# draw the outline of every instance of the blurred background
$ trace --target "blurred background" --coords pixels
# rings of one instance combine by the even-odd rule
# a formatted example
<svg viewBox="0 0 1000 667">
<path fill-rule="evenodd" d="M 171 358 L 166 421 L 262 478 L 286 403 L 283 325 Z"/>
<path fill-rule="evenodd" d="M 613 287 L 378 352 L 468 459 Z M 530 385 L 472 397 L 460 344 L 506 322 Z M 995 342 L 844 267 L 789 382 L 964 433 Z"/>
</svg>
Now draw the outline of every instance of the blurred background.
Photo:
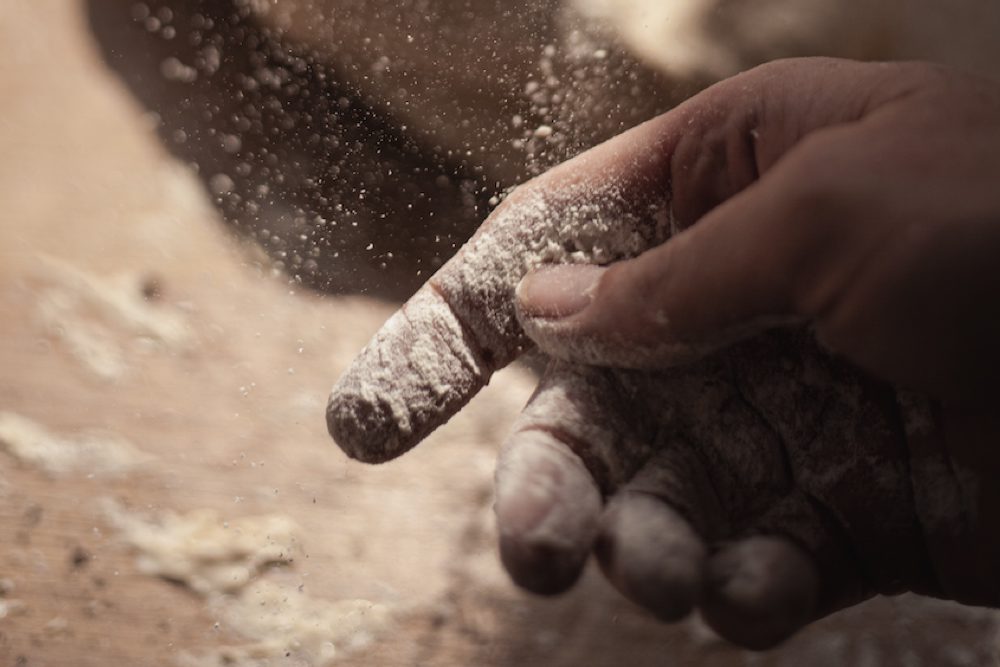
<svg viewBox="0 0 1000 667">
<path fill-rule="evenodd" d="M 997 613 L 908 596 L 878 599 L 820 622 L 772 653 L 752 654 L 721 643 L 697 620 L 664 627 L 623 601 L 593 572 L 566 597 L 540 600 L 513 589 L 498 565 L 491 508 L 493 453 L 535 383 L 527 368 L 507 369 L 460 415 L 410 455 L 383 467 L 366 467 L 347 460 L 327 437 L 322 414 L 331 382 L 396 306 L 448 258 L 515 184 L 673 105 L 718 79 L 774 57 L 834 55 L 868 59 L 923 58 L 1000 77 L 1000 5 L 983 0 L 173 0 L 4 0 L 0 5 L 0 664 L 7 665 L 713 665 L 997 665 L 1000 637 Z"/>
</svg>

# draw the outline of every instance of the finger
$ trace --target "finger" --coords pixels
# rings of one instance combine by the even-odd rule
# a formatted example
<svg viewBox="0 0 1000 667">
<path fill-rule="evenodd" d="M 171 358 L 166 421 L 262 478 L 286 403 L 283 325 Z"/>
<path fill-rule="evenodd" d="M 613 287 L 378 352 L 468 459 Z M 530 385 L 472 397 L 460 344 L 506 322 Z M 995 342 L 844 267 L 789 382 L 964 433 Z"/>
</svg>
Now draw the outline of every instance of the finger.
<svg viewBox="0 0 1000 667">
<path fill-rule="evenodd" d="M 676 621 L 686 616 L 697 602 L 701 588 L 704 563 L 707 551 L 699 529 L 714 531 L 721 522 L 721 512 L 711 492 L 711 484 L 688 447 L 674 446 L 658 453 L 629 484 L 612 498 L 602 518 L 600 533 L 595 545 L 595 553 L 606 577 L 626 597 L 665 621 Z M 694 526 L 686 517 L 695 518 Z"/>
<path fill-rule="evenodd" d="M 514 313 L 513 290 L 526 271 L 549 261 L 609 261 L 637 255 L 667 237 L 664 188 L 652 188 L 649 178 L 664 169 L 661 151 L 626 160 L 639 151 L 635 134 L 652 135 L 656 127 L 643 126 L 558 168 L 513 192 L 462 250 L 385 325 L 334 386 L 327 409 L 328 429 L 339 445 L 352 457 L 371 462 L 387 461 L 409 449 L 460 409 L 489 379 L 493 372 L 511 362 L 529 346 Z M 433 334 L 420 331 L 429 327 L 435 330 Z"/>
<path fill-rule="evenodd" d="M 516 433 L 504 448 L 497 474 L 496 509 L 500 539 L 501 560 L 514 581 L 523 588 L 539 594 L 554 594 L 566 590 L 576 581 L 584 566 L 595 534 L 602 501 L 597 484 L 578 456 L 562 441 L 545 431 L 528 430 Z"/>
<path fill-rule="evenodd" d="M 810 621 L 814 616 L 820 581 L 818 571 L 808 555 L 799 547 L 783 537 L 758 536 L 745 539 L 725 547 L 709 560 L 706 570 L 706 583 L 701 612 L 706 623 L 725 639 L 743 647 L 758 650 L 770 648 L 786 639 Z"/>
<path fill-rule="evenodd" d="M 697 602 L 701 584 L 703 567 L 707 550 L 702 540 L 685 519 L 667 504 L 651 496 L 627 493 L 613 500 L 604 516 L 602 529 L 595 546 L 595 553 L 607 578 L 624 596 L 651 612 L 661 620 L 669 622 L 680 620 L 690 612 Z"/>
<path fill-rule="evenodd" d="M 526 334 L 545 352 L 556 357 L 580 362 L 634 368 L 664 367 L 684 363 L 770 327 L 804 320 L 822 311 L 823 295 L 845 284 L 866 250 L 878 240 L 873 226 L 842 225 L 841 208 L 850 206 L 853 188 L 826 183 L 840 176 L 822 177 L 799 164 L 815 160 L 852 130 L 832 130 L 799 149 L 803 157 L 791 156 L 755 185 L 728 200 L 682 233 L 639 257 L 604 268 L 569 266 L 548 267 L 528 275 L 518 288 L 519 310 Z M 807 184 L 800 176 L 803 172 L 813 172 Z"/>
<path fill-rule="evenodd" d="M 630 436 L 634 425 L 623 423 L 622 411 L 614 398 L 616 385 L 609 372 L 551 366 L 502 449 L 496 473 L 496 506 L 502 562 L 517 584 L 536 593 L 551 594 L 565 590 L 576 581 L 591 550 L 602 508 L 602 490 L 616 487 L 636 465 L 631 460 L 645 456 L 645 450 L 634 443 Z"/>
<path fill-rule="evenodd" d="M 473 338 L 439 294 L 425 286 L 391 317 L 338 381 L 331 393 L 326 413 L 328 430 L 339 446 L 351 457 L 368 462 L 381 462 L 394 458 L 433 431 L 445 417 L 455 413 L 489 381 L 493 367 Z"/>
<path fill-rule="evenodd" d="M 805 495 L 794 491 L 777 503 L 747 531 L 753 535 L 722 546 L 708 561 L 702 603 L 702 612 L 707 623 L 728 640 L 745 647 L 759 650 L 772 647 L 816 619 L 860 601 L 871 595 L 871 590 L 847 534 L 836 520 Z"/>
<path fill-rule="evenodd" d="M 513 192 L 455 257 L 444 266 L 406 307 L 407 317 L 393 318 L 335 384 L 326 415 L 330 433 L 349 455 L 368 461 L 384 461 L 406 451 L 460 408 L 487 382 L 492 372 L 510 362 L 529 345 L 515 311 L 514 289 L 528 271 L 549 263 L 608 263 L 638 255 L 669 235 L 670 213 L 681 226 L 746 186 L 799 139 L 814 128 L 859 117 L 871 103 L 871 86 L 858 86 L 859 71 L 867 72 L 867 82 L 876 77 L 867 66 L 826 61 L 777 63 L 719 84 L 670 112 L 633 129 L 565 163 Z M 407 354 L 419 328 L 432 325 L 442 319 L 440 344 L 428 347 L 419 358 Z M 791 104 L 801 96 L 828 104 Z M 893 73 L 882 70 L 882 80 L 890 80 Z"/>
<path fill-rule="evenodd" d="M 665 366 L 686 362 L 767 328 L 823 316 L 863 266 L 884 243 L 887 232 L 870 203 L 874 189 L 864 170 L 865 163 L 880 157 L 870 149 L 872 137 L 882 132 L 888 106 L 814 130 L 768 166 L 758 159 L 761 177 L 749 187 L 737 189 L 692 225 L 639 257 L 606 267 L 550 266 L 528 273 L 517 289 L 519 318 L 526 333 L 545 353 L 566 360 L 631 368 Z M 773 146 L 757 144 L 757 150 L 769 153 Z M 700 211 L 704 206 L 687 206 L 689 211 Z M 862 90 L 872 82 L 861 79 Z"/>
</svg>

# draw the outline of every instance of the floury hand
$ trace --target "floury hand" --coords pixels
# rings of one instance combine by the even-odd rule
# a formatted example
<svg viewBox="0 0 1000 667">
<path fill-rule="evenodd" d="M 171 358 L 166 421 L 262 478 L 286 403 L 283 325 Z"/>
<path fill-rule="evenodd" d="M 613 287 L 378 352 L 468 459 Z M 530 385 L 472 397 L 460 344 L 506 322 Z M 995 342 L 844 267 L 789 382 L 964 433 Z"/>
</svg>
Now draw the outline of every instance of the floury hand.
<svg viewBox="0 0 1000 667">
<path fill-rule="evenodd" d="M 403 453 L 462 407 L 490 377 L 533 343 L 556 359 L 504 449 L 498 472 L 497 509 L 504 561 L 516 581 L 537 592 L 556 592 L 570 586 L 593 547 L 611 579 L 625 594 L 668 620 L 698 604 L 719 633 L 747 646 L 766 647 L 818 616 L 878 592 L 913 590 L 975 604 L 1000 604 L 995 564 L 1000 558 L 1000 489 L 990 481 L 1000 473 L 995 375 L 1000 366 L 1000 189 L 1000 92 L 995 85 L 930 66 L 801 60 L 774 63 L 719 84 L 677 108 L 521 186 L 497 209 L 472 240 L 383 328 L 334 388 L 327 415 L 331 434 L 352 457 L 377 463 Z M 795 323 L 807 325 L 759 336 L 766 329 Z M 918 391 L 897 399 L 894 384 Z M 813 333 L 839 356 L 818 348 Z"/>
</svg>

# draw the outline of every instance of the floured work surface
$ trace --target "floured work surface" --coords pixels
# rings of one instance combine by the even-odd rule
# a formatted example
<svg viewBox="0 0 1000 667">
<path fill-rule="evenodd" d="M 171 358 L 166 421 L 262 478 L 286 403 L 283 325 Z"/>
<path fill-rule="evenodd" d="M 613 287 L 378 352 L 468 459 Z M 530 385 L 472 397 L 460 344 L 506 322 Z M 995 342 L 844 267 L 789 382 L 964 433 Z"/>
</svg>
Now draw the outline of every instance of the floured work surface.
<svg viewBox="0 0 1000 667">
<path fill-rule="evenodd" d="M 0 354 L 0 665 L 610 665 L 614 664 L 927 665 L 985 664 L 996 649 L 994 614 L 910 598 L 877 601 L 819 624 L 774 653 L 759 657 L 719 644 L 695 622 L 667 628 L 645 619 L 591 574 L 577 591 L 557 600 L 536 600 L 514 590 L 498 567 L 490 506 L 493 451 L 532 387 L 525 371 L 507 371 L 455 421 L 401 461 L 377 469 L 350 462 L 327 440 L 322 413 L 329 384 L 393 308 L 360 298 L 322 299 L 302 293 L 255 266 L 250 252 L 225 235 L 207 196 L 188 172 L 163 154 L 139 111 L 97 61 L 79 15 L 60 0 L 5 5 L 0 21 Z"/>
</svg>

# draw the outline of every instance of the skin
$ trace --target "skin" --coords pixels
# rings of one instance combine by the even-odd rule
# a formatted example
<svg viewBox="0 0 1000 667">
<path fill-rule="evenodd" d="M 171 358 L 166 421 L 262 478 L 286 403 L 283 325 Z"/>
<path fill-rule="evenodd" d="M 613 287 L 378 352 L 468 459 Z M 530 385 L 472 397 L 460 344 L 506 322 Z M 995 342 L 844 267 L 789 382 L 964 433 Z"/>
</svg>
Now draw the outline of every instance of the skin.
<svg viewBox="0 0 1000 667">
<path fill-rule="evenodd" d="M 974 604 L 999 605 L 1000 514 L 997 391 L 993 378 L 1000 364 L 1000 270 L 1000 87 L 931 65 L 804 59 L 769 64 L 718 84 L 667 113 L 558 167 L 514 192 L 462 251 L 431 279 L 419 298 L 442 300 L 463 324 L 462 339 L 477 355 L 451 396 L 400 426 L 378 411 L 378 398 L 419 385 L 402 360 L 377 383 L 365 385 L 366 371 L 379 360 L 394 358 L 418 333 L 405 325 L 377 338 L 334 388 L 328 412 L 330 432 L 349 455 L 376 463 L 400 454 L 449 417 L 500 367 L 534 344 L 554 359 L 500 454 L 496 502 L 502 560 L 516 582 L 538 593 L 556 593 L 573 585 L 591 551 L 621 593 L 665 620 L 677 620 L 697 605 L 720 635 L 750 648 L 767 648 L 815 619 L 871 596 L 909 590 Z M 672 237 L 611 267 L 510 265 L 529 251 L 531 238 L 554 228 L 572 240 L 581 197 L 595 210 L 632 221 L 670 209 Z M 453 346 L 440 346 L 440 363 L 455 365 Z M 566 212 L 561 225 L 553 221 L 552 211 Z M 410 328 L 424 321 L 411 311 Z"/>
</svg>

